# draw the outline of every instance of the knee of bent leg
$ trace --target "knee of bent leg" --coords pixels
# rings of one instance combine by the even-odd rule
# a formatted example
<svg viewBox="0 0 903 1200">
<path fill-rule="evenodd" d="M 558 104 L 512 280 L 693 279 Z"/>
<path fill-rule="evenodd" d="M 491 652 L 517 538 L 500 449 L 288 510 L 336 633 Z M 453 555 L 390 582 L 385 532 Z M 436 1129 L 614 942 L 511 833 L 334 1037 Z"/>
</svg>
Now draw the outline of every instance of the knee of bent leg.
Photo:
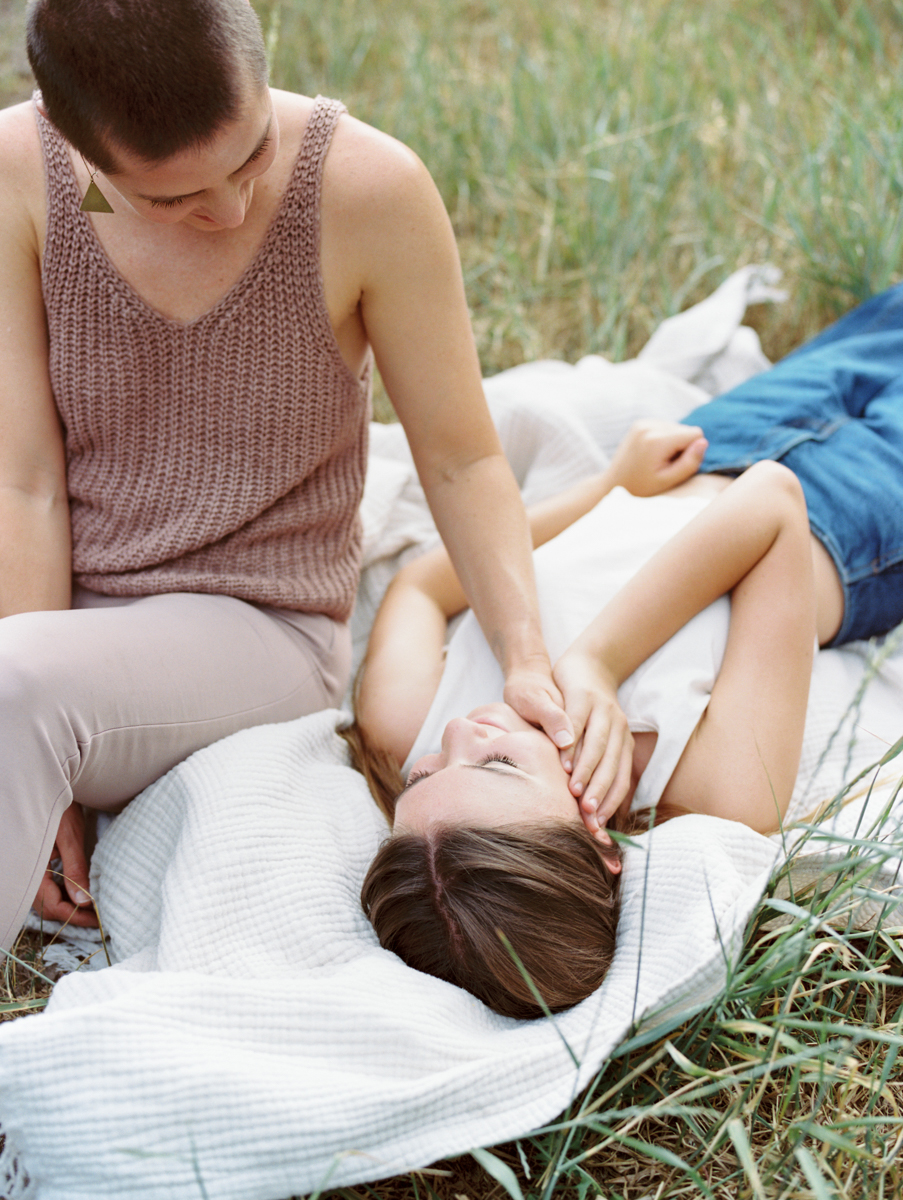
<svg viewBox="0 0 903 1200">
<path fill-rule="evenodd" d="M 796 515 L 805 517 L 807 510 L 805 496 L 801 483 L 795 473 L 781 462 L 766 459 L 758 462 L 748 469 L 746 474 L 756 477 L 759 483 L 773 496 L 779 498 Z"/>
<path fill-rule="evenodd" d="M 0 709 L 5 730 L 25 719 L 32 718 L 50 703 L 58 705 L 63 691 L 62 678 L 65 674 L 65 642 L 53 632 L 54 619 L 61 614 L 40 612 L 17 614 L 0 619 Z"/>
</svg>

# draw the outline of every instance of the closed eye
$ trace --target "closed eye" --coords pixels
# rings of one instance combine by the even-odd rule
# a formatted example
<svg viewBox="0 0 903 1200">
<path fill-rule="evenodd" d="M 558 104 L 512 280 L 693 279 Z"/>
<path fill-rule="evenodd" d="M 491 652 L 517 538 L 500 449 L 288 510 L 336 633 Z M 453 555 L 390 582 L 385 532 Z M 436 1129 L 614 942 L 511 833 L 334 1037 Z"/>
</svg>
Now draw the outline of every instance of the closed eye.
<svg viewBox="0 0 903 1200">
<path fill-rule="evenodd" d="M 412 772 L 405 785 L 399 793 L 399 796 L 402 795 L 417 783 L 428 777 L 432 773 L 424 771 L 420 771 L 416 772 Z"/>
<path fill-rule="evenodd" d="M 138 193 L 139 197 L 149 203 L 152 208 L 159 208 L 170 209 L 182 204 L 186 200 L 202 194 L 202 192 L 194 192 L 186 195 L 171 197 L 151 197 Z M 272 120 L 272 115 L 268 122 L 263 138 L 257 147 L 243 164 L 232 175 L 237 175 L 249 165 L 258 160 L 269 148 L 272 142 L 270 131 Z"/>
<path fill-rule="evenodd" d="M 504 764 L 515 769 L 519 769 L 518 764 L 508 757 L 500 754 L 490 754 L 485 757 L 475 764 L 471 764 L 473 768 L 478 769 L 484 768 L 495 762 Z M 435 772 L 421 771 L 416 771 L 409 776 L 404 788 L 399 792 L 399 797 L 409 790 L 419 782 L 431 776 Z"/>
<path fill-rule="evenodd" d="M 519 769 L 518 764 L 508 757 L 500 754 L 492 754 L 483 759 L 476 765 L 483 768 L 492 762 L 499 762 L 507 765 L 515 769 Z"/>
<path fill-rule="evenodd" d="M 272 139 L 268 134 L 256 149 L 243 165 L 243 168 L 258 160 L 267 150 L 271 143 Z"/>
</svg>

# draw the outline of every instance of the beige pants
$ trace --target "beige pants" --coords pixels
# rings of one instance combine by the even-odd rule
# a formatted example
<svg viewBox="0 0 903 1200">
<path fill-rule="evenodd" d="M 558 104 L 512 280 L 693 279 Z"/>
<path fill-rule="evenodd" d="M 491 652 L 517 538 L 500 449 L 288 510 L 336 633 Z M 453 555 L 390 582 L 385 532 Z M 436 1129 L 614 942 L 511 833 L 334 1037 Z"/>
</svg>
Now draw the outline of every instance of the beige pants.
<svg viewBox="0 0 903 1200">
<path fill-rule="evenodd" d="M 171 594 L 130 599 L 105 597 L 78 589 L 70 611 L 20 614 L 0 620 L 0 947 L 9 948 L 20 929 L 50 857 L 61 814 L 75 800 L 94 810 L 115 810 L 189 754 L 237 730 L 264 723 L 284 721 L 339 703 L 346 687 L 351 658 L 349 629 L 325 616 L 257 607 L 230 597 L 193 594 Z"/>
</svg>

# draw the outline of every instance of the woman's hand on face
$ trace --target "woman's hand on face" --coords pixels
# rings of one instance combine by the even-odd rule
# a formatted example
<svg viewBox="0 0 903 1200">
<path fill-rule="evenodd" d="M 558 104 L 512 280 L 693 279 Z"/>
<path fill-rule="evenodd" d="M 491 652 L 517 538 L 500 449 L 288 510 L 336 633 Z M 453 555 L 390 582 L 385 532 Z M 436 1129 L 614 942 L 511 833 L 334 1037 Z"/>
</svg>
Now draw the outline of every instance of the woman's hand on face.
<svg viewBox="0 0 903 1200">
<path fill-rule="evenodd" d="M 511 670 L 505 679 L 504 700 L 527 722 L 543 729 L 547 735 L 563 752 L 574 745 L 575 737 L 572 723 L 565 709 L 563 695 L 553 680 L 549 667 L 539 664 L 532 666 L 524 666 Z"/>
<path fill-rule="evenodd" d="M 84 818 L 80 805 L 73 803 L 63 814 L 58 831 L 52 857 L 60 859 L 62 864 L 59 872 L 54 872 L 48 866 L 32 906 L 43 919 L 59 921 L 81 927 L 98 927 L 98 921 L 88 894 L 89 870 L 84 844 Z"/>
<path fill-rule="evenodd" d="M 697 473 L 708 445 L 701 428 L 671 422 L 649 419 L 636 422 L 622 441 L 611 463 L 609 474 L 614 486 L 622 486 L 635 496 L 652 496 L 675 487 Z"/>
<path fill-rule="evenodd" d="M 566 710 L 574 725 L 575 744 L 561 752 L 562 766 L 571 773 L 570 791 L 579 801 L 581 815 L 588 830 L 601 841 L 610 842 L 605 826 L 623 801 L 630 787 L 633 758 L 633 737 L 617 699 L 617 689 L 601 663 L 572 648 L 559 659 L 553 671 L 553 677 L 563 694 Z"/>
</svg>

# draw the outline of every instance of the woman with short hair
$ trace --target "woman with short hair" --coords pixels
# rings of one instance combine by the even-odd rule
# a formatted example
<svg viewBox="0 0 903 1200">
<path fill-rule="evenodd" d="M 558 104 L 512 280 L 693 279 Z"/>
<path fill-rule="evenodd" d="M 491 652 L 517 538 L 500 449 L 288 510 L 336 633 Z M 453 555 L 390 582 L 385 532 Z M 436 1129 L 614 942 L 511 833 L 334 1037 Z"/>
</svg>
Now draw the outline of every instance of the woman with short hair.
<svg viewBox="0 0 903 1200">
<path fill-rule="evenodd" d="M 450 221 L 428 173 L 413 152 L 349 116 L 339 102 L 269 89 L 261 30 L 248 0 L 31 0 L 27 46 L 40 91 L 32 101 L 0 112 L 0 325 L 4 329 L 0 395 L 0 947 L 10 947 L 34 898 L 43 917 L 93 924 L 79 806 L 112 811 L 194 750 L 243 727 L 292 718 L 336 703 L 344 693 L 350 662 L 349 617 L 359 576 L 361 539 L 358 512 L 365 472 L 373 360 L 406 431 L 435 520 L 502 667 L 509 702 L 566 746 L 579 734 L 551 672 L 539 625 L 525 514 L 486 407 Z M 41 880 L 55 845 L 59 863 Z"/>
</svg>

